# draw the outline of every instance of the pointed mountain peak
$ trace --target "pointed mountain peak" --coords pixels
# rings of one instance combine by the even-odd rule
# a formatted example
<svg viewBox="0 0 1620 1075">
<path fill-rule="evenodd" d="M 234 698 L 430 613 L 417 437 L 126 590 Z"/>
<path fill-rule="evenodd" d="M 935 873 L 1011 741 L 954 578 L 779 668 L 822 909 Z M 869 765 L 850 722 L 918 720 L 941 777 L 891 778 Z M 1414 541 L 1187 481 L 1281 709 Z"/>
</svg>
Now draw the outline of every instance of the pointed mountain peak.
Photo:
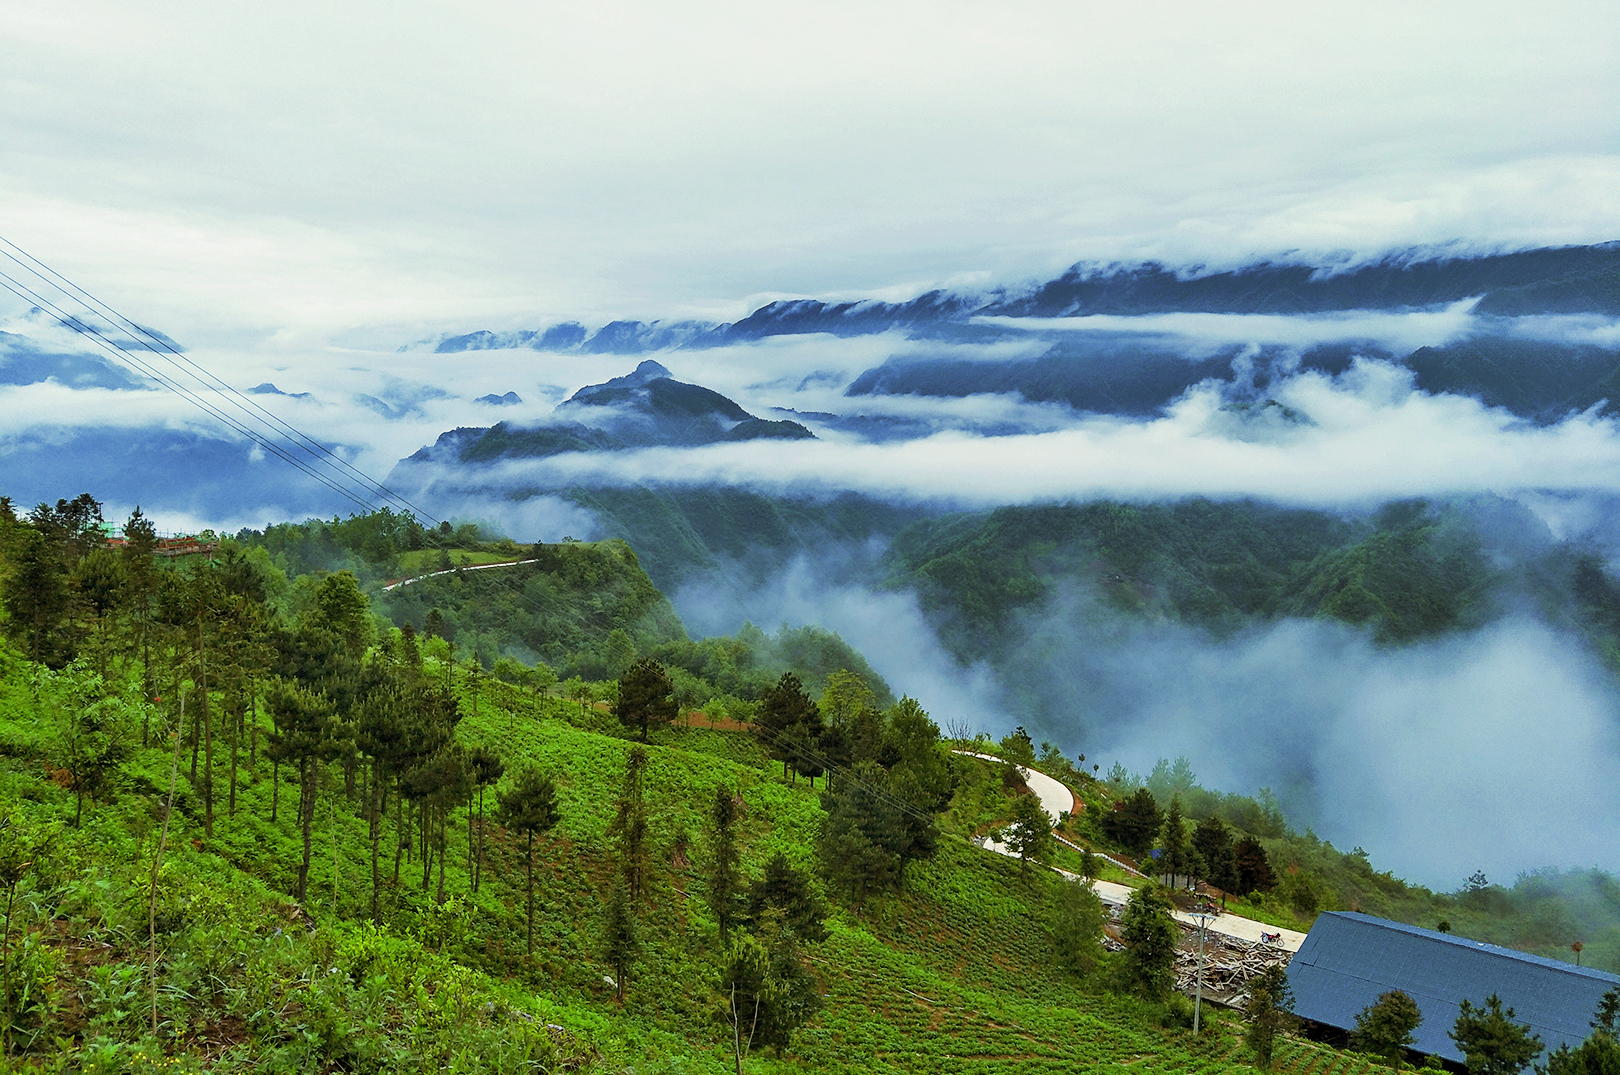
<svg viewBox="0 0 1620 1075">
<path fill-rule="evenodd" d="M 592 388 L 639 387 L 651 381 L 663 378 L 672 379 L 672 372 L 657 361 L 644 360 L 631 373 L 610 380 L 599 386 L 588 386 Z"/>
</svg>

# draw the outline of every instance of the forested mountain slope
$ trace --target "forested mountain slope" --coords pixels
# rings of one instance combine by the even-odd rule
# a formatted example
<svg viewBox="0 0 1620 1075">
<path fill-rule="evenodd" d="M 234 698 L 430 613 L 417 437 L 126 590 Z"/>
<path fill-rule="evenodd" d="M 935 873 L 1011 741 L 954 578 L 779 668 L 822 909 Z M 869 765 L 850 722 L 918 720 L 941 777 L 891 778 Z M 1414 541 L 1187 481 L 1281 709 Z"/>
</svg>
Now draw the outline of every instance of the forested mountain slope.
<svg viewBox="0 0 1620 1075">
<path fill-rule="evenodd" d="M 1244 1026 L 1206 1009 L 1208 1033 L 1188 1033 L 1186 1003 L 1170 992 L 1168 948 L 1142 938 L 1162 933 L 1164 899 L 1145 885 L 1125 921 L 1126 952 L 1100 947 L 1104 919 L 1076 886 L 971 847 L 969 837 L 1001 829 L 1028 834 L 1027 855 L 1078 871 L 1100 864 L 1043 839 L 1045 824 L 1020 830 L 1029 802 L 1014 769 L 952 754 L 920 702 L 888 699 L 855 655 L 814 634 L 695 642 L 613 628 L 597 639 L 619 677 L 558 693 L 553 670 L 511 660 L 459 661 L 445 630 L 394 629 L 344 570 L 287 576 L 280 564 L 330 543 L 327 551 L 363 561 L 493 554 L 463 532 L 459 549 L 395 516 L 273 528 L 214 557 L 151 557 L 151 531 L 132 518 L 123 547 L 108 547 L 88 496 L 19 517 L 0 512 L 0 886 L 6 890 L 0 1050 L 9 1061 L 39 1071 L 1235 1071 L 1247 1066 Z M 1044 744 L 1041 762 L 1076 788 L 1084 808 L 1063 821 L 1069 839 L 1118 853 L 1141 853 L 1141 840 L 1194 840 L 1207 877 L 1247 862 L 1248 912 L 1292 925 L 1353 896 L 1431 916 L 1448 903 L 1290 831 L 1272 805 L 1198 790 L 1185 765 L 1146 780 L 1172 792 L 1169 815 L 1127 775 L 1096 778 Z M 541 564 L 465 573 L 466 579 L 528 569 L 554 585 L 550 608 L 589 618 L 611 608 L 667 609 L 622 546 L 540 547 Z M 728 716 L 747 724 L 679 719 L 679 677 L 665 677 L 654 656 L 693 679 L 754 669 L 765 654 L 805 674 L 784 674 Z M 1558 893 L 1500 892 L 1482 883 L 1460 899 L 1489 927 L 1493 906 L 1544 915 Z M 1370 1062 L 1286 1039 L 1280 1071 L 1371 1071 Z M 1037 747 L 1020 733 L 972 747 L 1033 763 Z M 739 1011 L 750 1014 L 751 1053 L 740 1061 Z M 805 690 L 820 661 L 852 661 Z"/>
<path fill-rule="evenodd" d="M 1282 617 L 1322 618 L 1364 627 L 1385 643 L 1399 643 L 1476 626 L 1510 609 L 1533 607 L 1560 622 L 1589 627 L 1604 646 L 1612 641 L 1612 584 L 1600 560 L 1578 547 L 1558 544 L 1540 523 L 1516 505 L 1487 498 L 1443 503 L 1417 501 L 1389 504 L 1370 517 L 1198 499 L 1147 505 L 1104 502 L 1007 508 L 920 521 L 900 533 L 888 553 L 889 585 L 916 589 L 948 645 L 963 660 L 1006 657 L 1019 640 L 1019 616 L 1034 611 L 1064 588 L 1083 587 L 1098 593 L 1118 613 L 1189 624 L 1219 634 Z"/>
</svg>

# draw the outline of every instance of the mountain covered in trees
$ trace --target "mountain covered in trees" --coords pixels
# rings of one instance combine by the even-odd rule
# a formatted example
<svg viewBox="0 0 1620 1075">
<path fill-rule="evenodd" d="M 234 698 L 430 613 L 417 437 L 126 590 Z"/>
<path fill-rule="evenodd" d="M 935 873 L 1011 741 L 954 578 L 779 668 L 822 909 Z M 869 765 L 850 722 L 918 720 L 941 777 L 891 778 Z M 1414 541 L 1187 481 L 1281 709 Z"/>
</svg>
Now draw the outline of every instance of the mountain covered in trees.
<svg viewBox="0 0 1620 1075">
<path fill-rule="evenodd" d="M 110 543 L 89 495 L 20 512 L 0 500 L 0 878 L 6 901 L 0 965 L 0 1053 L 24 1070 L 723 1071 L 938 1071 L 1020 1067 L 1239 1070 L 1257 1048 L 1285 1071 L 1374 1071 L 1373 1061 L 1273 1032 L 1269 1015 L 1204 1012 L 1206 1033 L 1191 1036 L 1187 1002 L 1172 990 L 1178 874 L 1216 880 L 1244 912 L 1293 927 L 1344 903 L 1411 919 L 1445 915 L 1460 931 L 1552 953 L 1579 929 L 1592 962 L 1620 959 L 1620 920 L 1599 895 L 1617 883 L 1606 875 L 1541 875 L 1505 889 L 1479 877 L 1454 896 L 1420 890 L 1287 824 L 1274 803 L 1202 789 L 1185 758 L 1142 777 L 1092 767 L 1024 734 L 951 743 L 918 699 L 896 698 L 839 639 L 813 631 L 692 640 L 620 542 L 523 545 L 387 513 L 251 530 L 189 557 L 159 557 L 153 526 L 137 512 Z M 1036 764 L 1068 781 L 1079 798 L 1051 840 L 1015 765 Z M 1093 897 L 1038 864 L 1121 881 L 1137 891 L 1115 923 Z M 993 832 L 1011 841 L 1023 862 L 992 856 L 970 841 Z M 559 668 L 516 654 L 555 633 Z M 510 605 L 469 588 L 504 577 Z M 1136 859 L 1162 883 L 1124 871 Z"/>
<path fill-rule="evenodd" d="M 464 428 L 444 433 L 435 444 L 417 451 L 407 462 L 478 464 L 514 458 L 535 458 L 567 452 L 611 451 L 650 446 L 685 446 L 766 438 L 813 439 L 815 435 L 797 422 L 756 418 L 726 397 L 707 388 L 674 380 L 668 369 L 648 359 L 626 375 L 579 389 L 557 408 L 558 423 L 522 428 L 503 422 L 486 429 Z M 589 417 L 590 425 L 574 416 Z"/>
</svg>

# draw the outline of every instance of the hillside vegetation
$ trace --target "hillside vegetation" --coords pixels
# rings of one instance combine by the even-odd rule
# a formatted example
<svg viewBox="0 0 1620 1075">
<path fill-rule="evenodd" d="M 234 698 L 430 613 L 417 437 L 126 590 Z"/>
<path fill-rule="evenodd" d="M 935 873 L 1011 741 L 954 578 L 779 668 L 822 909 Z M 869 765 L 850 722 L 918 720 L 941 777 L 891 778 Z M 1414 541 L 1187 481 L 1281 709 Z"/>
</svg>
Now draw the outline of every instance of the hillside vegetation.
<svg viewBox="0 0 1620 1075">
<path fill-rule="evenodd" d="M 797 675 L 782 674 L 741 711 L 749 726 L 677 716 L 674 685 L 652 653 L 713 657 L 767 648 L 777 657 L 834 653 L 825 637 L 688 641 L 671 618 L 666 639 L 607 625 L 620 610 L 665 608 L 622 545 L 559 549 L 561 572 L 594 565 L 617 581 L 548 590 L 552 611 L 580 622 L 581 650 L 629 637 L 635 648 L 615 679 L 568 690 L 541 666 L 459 660 L 444 634 L 390 623 L 352 572 L 286 573 L 287 550 L 226 541 L 215 558 L 160 563 L 137 516 L 120 550 L 100 542 L 91 499 L 0 514 L 0 588 L 6 615 L 0 662 L 0 880 L 5 902 L 2 1051 L 23 1069 L 54 1071 L 474 1071 L 1221 1072 L 1248 1064 L 1239 1021 L 1207 1012 L 1206 1033 L 1193 1037 L 1188 1012 L 1134 946 L 1119 956 L 1101 950 L 1101 915 L 1073 902 L 1074 885 L 971 846 L 970 836 L 1021 824 L 1029 798 L 1006 766 L 951 754 L 923 707 L 844 667 L 823 675 L 814 699 Z M 1142 837 L 1110 808 L 1130 788 L 1067 772 L 1088 807 L 1065 822 L 1071 834 L 1117 852 Z M 1371 1071 L 1372 1061 L 1289 1038 L 1277 1068 L 1303 1074 Z M 1260 912 L 1310 917 L 1281 879 Z M 1030 854 L 1084 870 L 1095 862 L 1034 842 Z M 1034 745 L 1016 735 L 984 749 L 1034 760 Z M 1199 809 L 1191 780 L 1173 794 Z M 1281 824 L 1262 802 L 1255 826 Z"/>
<path fill-rule="evenodd" d="M 888 554 L 890 586 L 915 588 L 946 644 L 961 660 L 1008 660 L 1024 640 L 1030 618 L 1068 588 L 1096 592 L 1106 610 L 1193 626 L 1220 636 L 1259 622 L 1288 617 L 1319 618 L 1367 628 L 1380 643 L 1399 644 L 1477 626 L 1511 609 L 1536 608 L 1554 622 L 1582 628 L 1602 648 L 1612 647 L 1620 614 L 1616 586 L 1597 557 L 1579 547 L 1555 542 L 1544 526 L 1515 505 L 1494 500 L 1391 503 L 1368 519 L 1247 502 L 1213 502 L 1196 498 L 1168 504 L 1089 503 L 1007 507 L 920 521 L 900 532 Z"/>
</svg>

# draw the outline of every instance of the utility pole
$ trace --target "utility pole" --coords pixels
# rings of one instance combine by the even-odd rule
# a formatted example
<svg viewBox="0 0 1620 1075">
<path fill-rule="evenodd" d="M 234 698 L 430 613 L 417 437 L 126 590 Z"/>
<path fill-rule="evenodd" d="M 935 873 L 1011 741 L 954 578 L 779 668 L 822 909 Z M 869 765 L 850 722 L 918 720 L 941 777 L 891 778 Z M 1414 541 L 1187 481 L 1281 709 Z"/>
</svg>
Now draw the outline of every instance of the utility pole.
<svg viewBox="0 0 1620 1075">
<path fill-rule="evenodd" d="M 1217 916 L 1216 912 L 1206 904 L 1200 904 L 1190 915 L 1199 921 L 1199 939 L 1198 962 L 1195 989 L 1195 1009 L 1193 1029 L 1195 1038 L 1199 1033 L 1201 1022 L 1201 1006 L 1202 980 L 1204 969 L 1204 950 L 1206 929 L 1208 921 Z"/>
</svg>

